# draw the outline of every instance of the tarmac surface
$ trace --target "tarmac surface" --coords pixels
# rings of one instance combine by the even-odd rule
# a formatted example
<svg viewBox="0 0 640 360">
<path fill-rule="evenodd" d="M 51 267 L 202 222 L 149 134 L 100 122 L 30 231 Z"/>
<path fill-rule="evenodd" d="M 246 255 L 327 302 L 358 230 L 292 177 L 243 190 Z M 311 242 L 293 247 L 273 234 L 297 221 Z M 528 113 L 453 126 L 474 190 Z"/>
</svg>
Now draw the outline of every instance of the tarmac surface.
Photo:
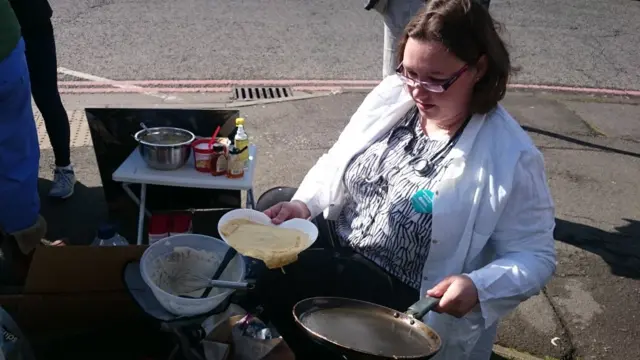
<svg viewBox="0 0 640 360">
<path fill-rule="evenodd" d="M 52 0 L 60 67 L 114 80 L 191 79 L 381 79 L 383 20 L 376 12 L 363 10 L 363 1 L 325 0 L 136 0 Z M 640 90 L 640 59 L 637 55 L 640 44 L 640 2 L 631 0 L 492 0 L 490 9 L 495 18 L 506 26 L 504 35 L 512 54 L 513 63 L 522 69 L 512 80 L 517 83 L 582 86 Z M 79 80 L 72 76 L 64 80 Z"/>
<path fill-rule="evenodd" d="M 525 302 L 501 323 L 497 344 L 541 357 L 547 356 L 558 359 L 637 359 L 640 355 L 640 262 L 640 189 L 637 184 L 640 170 L 640 100 L 578 96 L 543 93 L 509 92 L 503 104 L 522 124 L 545 155 L 548 177 L 556 205 L 558 266 L 556 275 L 541 294 Z M 79 180 L 74 197 L 62 203 L 52 202 L 45 197 L 51 179 L 52 153 L 43 132 L 42 139 L 41 185 L 43 212 L 49 223 L 48 239 L 69 238 L 72 243 L 86 243 L 92 240 L 96 227 L 106 218 L 106 208 L 92 148 L 83 113 L 85 107 L 108 104 L 127 107 L 201 107 L 205 104 L 238 109 L 247 120 L 248 132 L 259 149 L 255 183 L 256 195 L 277 185 L 296 186 L 321 154 L 331 145 L 366 94 L 356 92 L 339 94 L 317 94 L 307 99 L 249 105 L 240 103 L 226 104 L 214 95 L 201 95 L 184 98 L 179 105 L 157 104 L 157 99 L 138 95 L 65 96 L 65 102 L 72 118 L 73 136 L 72 158 Z"/>
</svg>

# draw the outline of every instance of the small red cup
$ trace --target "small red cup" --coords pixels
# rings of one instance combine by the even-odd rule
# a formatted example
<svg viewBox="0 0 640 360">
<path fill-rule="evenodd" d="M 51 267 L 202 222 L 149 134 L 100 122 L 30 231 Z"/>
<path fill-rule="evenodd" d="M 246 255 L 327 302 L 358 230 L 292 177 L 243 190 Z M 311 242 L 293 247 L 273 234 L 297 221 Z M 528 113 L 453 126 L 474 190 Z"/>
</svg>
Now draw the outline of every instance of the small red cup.
<svg viewBox="0 0 640 360">
<path fill-rule="evenodd" d="M 169 236 L 170 218 L 168 214 L 153 214 L 149 222 L 149 235 L 149 244 L 152 244 L 161 239 L 165 238 Z"/>
<path fill-rule="evenodd" d="M 171 224 L 169 231 L 171 235 L 180 234 L 184 234 L 191 233 L 192 229 L 192 215 L 189 213 L 180 213 L 172 215 Z"/>
</svg>

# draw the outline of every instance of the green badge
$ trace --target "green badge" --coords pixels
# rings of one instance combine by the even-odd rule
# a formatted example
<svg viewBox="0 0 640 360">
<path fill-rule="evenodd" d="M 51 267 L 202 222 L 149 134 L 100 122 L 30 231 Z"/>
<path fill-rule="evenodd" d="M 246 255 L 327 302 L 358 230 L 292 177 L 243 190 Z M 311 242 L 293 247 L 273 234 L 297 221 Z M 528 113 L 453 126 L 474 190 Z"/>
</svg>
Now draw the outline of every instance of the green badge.
<svg viewBox="0 0 640 360">
<path fill-rule="evenodd" d="M 424 189 L 416 192 L 411 198 L 412 207 L 416 212 L 425 214 L 432 213 L 433 207 L 434 193 L 430 190 Z"/>
</svg>

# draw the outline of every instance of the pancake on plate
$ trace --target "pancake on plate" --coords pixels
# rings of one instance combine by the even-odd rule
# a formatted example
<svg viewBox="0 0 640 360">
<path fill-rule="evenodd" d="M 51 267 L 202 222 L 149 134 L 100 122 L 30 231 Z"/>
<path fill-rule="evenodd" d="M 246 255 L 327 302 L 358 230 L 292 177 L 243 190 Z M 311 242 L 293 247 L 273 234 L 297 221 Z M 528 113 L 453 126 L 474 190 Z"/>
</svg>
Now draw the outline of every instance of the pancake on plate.
<svg viewBox="0 0 640 360">
<path fill-rule="evenodd" d="M 292 263 L 296 261 L 299 253 L 307 248 L 309 244 L 309 236 L 303 231 L 262 224 L 246 219 L 233 219 L 220 226 L 220 230 L 228 244 L 243 255 L 264 261 L 266 265 L 269 269 L 279 268 Z"/>
</svg>

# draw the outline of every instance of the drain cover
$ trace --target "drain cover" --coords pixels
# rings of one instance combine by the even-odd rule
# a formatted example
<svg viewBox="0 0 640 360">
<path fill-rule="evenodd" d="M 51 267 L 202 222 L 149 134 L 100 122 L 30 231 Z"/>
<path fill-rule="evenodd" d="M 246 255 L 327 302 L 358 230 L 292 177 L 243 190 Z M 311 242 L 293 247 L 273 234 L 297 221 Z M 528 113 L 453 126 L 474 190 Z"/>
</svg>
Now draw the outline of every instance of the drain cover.
<svg viewBox="0 0 640 360">
<path fill-rule="evenodd" d="M 293 91 L 288 87 L 233 87 L 233 99 L 238 100 L 253 100 L 272 99 L 289 98 L 293 96 Z"/>
</svg>

